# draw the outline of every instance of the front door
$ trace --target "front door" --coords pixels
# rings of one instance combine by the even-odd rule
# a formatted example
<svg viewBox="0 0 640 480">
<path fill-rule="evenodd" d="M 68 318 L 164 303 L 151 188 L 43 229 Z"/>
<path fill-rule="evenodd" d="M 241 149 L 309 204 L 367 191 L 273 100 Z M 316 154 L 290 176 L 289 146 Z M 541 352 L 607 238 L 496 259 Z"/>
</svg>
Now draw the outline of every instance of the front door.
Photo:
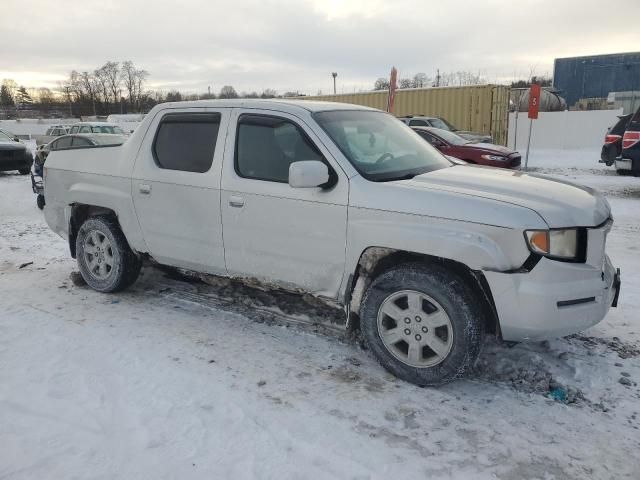
<svg viewBox="0 0 640 480">
<path fill-rule="evenodd" d="M 230 109 L 192 108 L 175 111 L 161 111 L 152 122 L 136 159 L 131 185 L 136 213 L 150 254 L 160 263 L 217 274 L 226 274 L 222 236 L 220 205 L 220 178 L 225 136 Z"/>
<path fill-rule="evenodd" d="M 230 127 L 223 171 L 221 203 L 226 263 L 229 274 L 256 278 L 290 287 L 297 287 L 322 296 L 335 297 L 339 290 L 344 270 L 347 220 L 348 178 L 308 126 L 295 116 L 266 110 L 234 109 Z M 303 160 L 320 160 L 328 165 L 332 174 L 333 184 L 326 188 L 292 188 L 288 183 L 289 164 Z"/>
</svg>

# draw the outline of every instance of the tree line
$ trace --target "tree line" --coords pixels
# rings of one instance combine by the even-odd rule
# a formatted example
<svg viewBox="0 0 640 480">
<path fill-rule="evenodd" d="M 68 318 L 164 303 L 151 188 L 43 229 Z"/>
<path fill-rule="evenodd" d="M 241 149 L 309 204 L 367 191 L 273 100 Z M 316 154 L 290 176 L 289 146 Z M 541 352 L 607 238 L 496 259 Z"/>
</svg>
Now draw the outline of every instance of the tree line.
<svg viewBox="0 0 640 480">
<path fill-rule="evenodd" d="M 487 79 L 479 74 L 475 74 L 469 71 L 445 72 L 441 74 L 438 70 L 436 77 L 431 77 L 421 72 L 409 77 L 400 78 L 398 81 L 398 88 L 402 89 L 411 88 L 419 88 L 445 86 L 465 86 L 480 85 L 488 83 Z M 513 88 L 519 88 L 528 87 L 533 83 L 537 83 L 542 86 L 552 86 L 552 79 L 545 76 L 532 76 L 530 79 L 513 81 L 510 85 Z M 381 77 L 374 82 L 374 91 L 388 90 L 389 86 L 389 79 Z"/>
<path fill-rule="evenodd" d="M 34 115 L 67 116 L 104 116 L 114 113 L 142 113 L 147 112 L 158 103 L 173 101 L 212 99 L 293 97 L 304 95 L 295 90 L 279 94 L 276 90 L 268 88 L 260 92 L 239 92 L 231 85 L 224 85 L 217 94 L 208 89 L 207 93 L 184 93 L 176 89 L 167 92 L 145 88 L 150 75 L 147 70 L 137 67 L 131 60 L 121 62 L 109 61 L 94 70 L 72 70 L 64 81 L 60 82 L 56 88 L 30 88 L 17 84 L 13 79 L 4 79 L 0 87 L 0 115 L 5 117 Z"/>
</svg>

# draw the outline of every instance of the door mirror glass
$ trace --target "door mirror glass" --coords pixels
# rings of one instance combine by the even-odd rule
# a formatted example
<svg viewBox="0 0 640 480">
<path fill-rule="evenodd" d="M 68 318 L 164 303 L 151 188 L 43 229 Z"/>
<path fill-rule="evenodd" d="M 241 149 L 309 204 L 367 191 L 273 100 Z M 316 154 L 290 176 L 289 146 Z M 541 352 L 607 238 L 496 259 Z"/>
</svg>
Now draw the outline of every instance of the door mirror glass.
<svg viewBox="0 0 640 480">
<path fill-rule="evenodd" d="M 290 164 L 288 182 L 291 187 L 296 188 L 313 188 L 321 186 L 329 181 L 329 171 L 327 165 L 320 161 L 314 160 L 309 160 L 307 161 L 297 161 Z"/>
</svg>

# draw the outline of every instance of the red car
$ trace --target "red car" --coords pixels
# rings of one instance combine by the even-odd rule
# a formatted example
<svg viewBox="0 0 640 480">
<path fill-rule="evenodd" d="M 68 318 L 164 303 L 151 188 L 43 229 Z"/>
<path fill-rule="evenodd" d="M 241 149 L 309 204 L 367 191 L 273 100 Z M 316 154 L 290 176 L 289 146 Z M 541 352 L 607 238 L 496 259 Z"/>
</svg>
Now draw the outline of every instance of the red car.
<svg viewBox="0 0 640 480">
<path fill-rule="evenodd" d="M 520 154 L 505 147 L 493 144 L 479 143 L 474 143 L 452 132 L 431 127 L 411 127 L 415 132 L 444 154 L 453 157 L 463 160 L 469 163 L 511 169 L 519 169 L 521 164 L 521 158 Z"/>
</svg>

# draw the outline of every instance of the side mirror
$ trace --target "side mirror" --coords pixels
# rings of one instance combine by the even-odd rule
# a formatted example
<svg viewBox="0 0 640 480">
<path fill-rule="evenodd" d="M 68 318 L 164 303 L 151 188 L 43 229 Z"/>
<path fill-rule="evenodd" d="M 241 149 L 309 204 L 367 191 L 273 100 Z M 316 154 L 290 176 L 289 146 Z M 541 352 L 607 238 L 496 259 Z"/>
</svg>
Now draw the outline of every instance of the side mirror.
<svg viewBox="0 0 640 480">
<path fill-rule="evenodd" d="M 329 171 L 327 165 L 320 161 L 314 160 L 310 160 L 308 161 L 299 161 L 291 163 L 289 167 L 289 173 L 288 182 L 291 187 L 296 188 L 313 188 L 321 186 L 329 181 Z"/>
</svg>

